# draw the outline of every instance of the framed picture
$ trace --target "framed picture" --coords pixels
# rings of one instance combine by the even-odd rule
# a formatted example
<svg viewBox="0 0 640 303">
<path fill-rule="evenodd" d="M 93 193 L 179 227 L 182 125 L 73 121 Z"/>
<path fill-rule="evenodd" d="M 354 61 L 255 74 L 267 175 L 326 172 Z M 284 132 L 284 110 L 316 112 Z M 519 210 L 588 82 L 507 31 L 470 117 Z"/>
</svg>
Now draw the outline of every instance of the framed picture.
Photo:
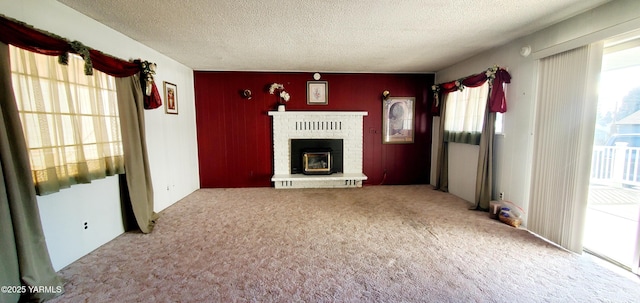
<svg viewBox="0 0 640 303">
<path fill-rule="evenodd" d="M 415 105 L 415 97 L 391 97 L 383 101 L 383 128 L 382 132 L 383 138 L 383 144 L 391 144 L 414 143 L 414 127 Z"/>
<path fill-rule="evenodd" d="M 166 114 L 178 114 L 178 107 L 177 90 L 177 86 L 174 84 L 165 81 L 164 84 L 165 109 Z"/>
<path fill-rule="evenodd" d="M 307 81 L 307 105 L 328 105 L 328 81 Z"/>
</svg>

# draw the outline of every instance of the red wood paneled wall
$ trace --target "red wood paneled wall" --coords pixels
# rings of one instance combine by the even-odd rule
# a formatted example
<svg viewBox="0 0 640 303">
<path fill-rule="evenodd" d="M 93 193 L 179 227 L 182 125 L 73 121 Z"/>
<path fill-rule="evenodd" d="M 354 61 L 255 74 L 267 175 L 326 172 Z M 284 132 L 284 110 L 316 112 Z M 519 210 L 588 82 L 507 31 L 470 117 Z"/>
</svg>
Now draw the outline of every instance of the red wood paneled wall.
<svg viewBox="0 0 640 303">
<path fill-rule="evenodd" d="M 306 105 L 306 82 L 312 80 L 312 73 L 221 72 L 196 71 L 194 75 L 197 128 L 201 187 L 272 187 L 270 180 L 273 171 L 272 150 L 271 118 L 266 112 L 276 109 L 277 97 L 267 92 L 267 87 L 274 82 L 284 84 L 286 91 L 290 93 L 292 99 L 286 104 L 288 110 L 368 111 L 368 116 L 364 117 L 364 173 L 369 177 L 364 185 L 393 184 L 422 184 L 429 183 L 431 151 L 431 133 L 432 117 L 429 113 L 432 98 L 428 91 L 434 80 L 433 74 L 323 74 L 321 79 L 329 82 L 329 105 Z M 415 134 L 415 144 L 382 144 L 382 93 L 388 89 L 394 97 L 416 97 Z M 253 95 L 250 100 L 241 98 L 242 89 L 250 89 Z"/>
</svg>

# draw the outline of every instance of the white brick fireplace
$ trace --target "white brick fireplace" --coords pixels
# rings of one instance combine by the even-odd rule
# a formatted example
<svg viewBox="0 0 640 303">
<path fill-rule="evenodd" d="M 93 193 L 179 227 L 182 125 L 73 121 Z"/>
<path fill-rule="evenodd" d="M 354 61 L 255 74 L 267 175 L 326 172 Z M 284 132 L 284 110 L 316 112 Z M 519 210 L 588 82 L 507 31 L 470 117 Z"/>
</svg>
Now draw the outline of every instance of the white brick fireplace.
<svg viewBox="0 0 640 303">
<path fill-rule="evenodd" d="M 272 180 L 276 188 L 332 188 L 361 187 L 363 181 L 368 178 L 363 173 L 363 117 L 369 113 L 362 111 L 272 111 L 268 113 L 273 119 L 273 134 L 274 174 Z M 315 175 L 291 174 L 291 139 L 343 139 L 343 172 L 329 175 Z"/>
</svg>

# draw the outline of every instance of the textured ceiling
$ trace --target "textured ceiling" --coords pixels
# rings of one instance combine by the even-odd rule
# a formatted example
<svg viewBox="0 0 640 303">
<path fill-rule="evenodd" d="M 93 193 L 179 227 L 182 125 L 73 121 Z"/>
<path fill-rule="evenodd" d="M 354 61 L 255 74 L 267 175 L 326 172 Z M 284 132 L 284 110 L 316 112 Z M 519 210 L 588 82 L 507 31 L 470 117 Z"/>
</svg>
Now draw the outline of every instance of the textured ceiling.
<svg viewBox="0 0 640 303">
<path fill-rule="evenodd" d="M 417 73 L 434 72 L 486 50 L 529 34 L 606 2 L 608 0 L 324 0 L 281 0 L 277 1 L 225 0 L 135 0 L 57 0 L 64 4 L 196 70 L 241 71 L 288 71 Z"/>
</svg>

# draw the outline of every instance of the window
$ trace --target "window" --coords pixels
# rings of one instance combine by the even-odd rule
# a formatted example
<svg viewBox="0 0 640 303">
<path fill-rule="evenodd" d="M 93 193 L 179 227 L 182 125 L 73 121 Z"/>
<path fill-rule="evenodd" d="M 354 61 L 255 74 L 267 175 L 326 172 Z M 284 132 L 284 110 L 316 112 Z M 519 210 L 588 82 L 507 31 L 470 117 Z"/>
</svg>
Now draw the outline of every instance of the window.
<svg viewBox="0 0 640 303">
<path fill-rule="evenodd" d="M 465 87 L 462 91 L 458 90 L 447 94 L 445 97 L 446 104 L 444 134 L 445 141 L 473 144 L 479 144 L 480 136 L 482 132 L 483 122 L 487 103 L 489 88 L 487 81 L 483 85 L 476 87 Z"/>
<path fill-rule="evenodd" d="M 95 70 L 93 76 L 84 76 L 84 61 L 80 58 L 70 54 L 68 66 L 59 64 L 56 57 L 37 54 L 14 47 L 10 47 L 12 79 L 16 100 L 26 140 L 36 192 L 40 195 L 49 194 L 78 183 L 88 183 L 95 179 L 124 172 L 122 141 L 121 137 L 115 83 L 114 77 Z"/>
<path fill-rule="evenodd" d="M 497 134 L 504 134 L 504 114 L 502 113 L 496 113 L 495 124 L 494 133 Z"/>
<path fill-rule="evenodd" d="M 504 135 L 504 116 L 505 114 L 500 112 L 496 112 L 495 115 L 494 134 L 499 135 Z M 505 96 L 507 93 L 508 88 L 506 84 L 502 84 L 503 89 Z"/>
</svg>

